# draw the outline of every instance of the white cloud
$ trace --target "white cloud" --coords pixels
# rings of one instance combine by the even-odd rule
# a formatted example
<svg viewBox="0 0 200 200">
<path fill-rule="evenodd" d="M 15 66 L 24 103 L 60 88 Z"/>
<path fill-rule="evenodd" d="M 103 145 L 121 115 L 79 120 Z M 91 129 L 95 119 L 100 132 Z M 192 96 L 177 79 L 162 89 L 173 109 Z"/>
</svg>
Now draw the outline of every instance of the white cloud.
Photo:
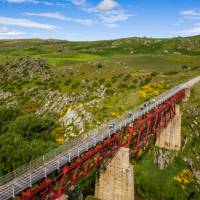
<svg viewBox="0 0 200 200">
<path fill-rule="evenodd" d="M 109 11 L 102 13 L 100 13 L 99 16 L 106 24 L 111 24 L 119 22 L 128 20 L 129 17 L 133 15 L 130 15 L 123 12 L 123 10 L 111 10 L 113 11 Z"/>
<path fill-rule="evenodd" d="M 83 25 L 90 26 L 94 24 L 95 22 L 91 19 L 78 19 L 67 17 L 66 17 L 63 15 L 59 13 L 25 13 L 26 15 L 31 16 L 38 16 L 43 17 L 52 18 L 65 21 L 69 21 L 79 23 Z"/>
<path fill-rule="evenodd" d="M 25 32 L 15 31 L 8 30 L 7 28 L 3 27 L 4 28 L 0 28 L 0 36 L 17 36 L 27 34 Z"/>
<path fill-rule="evenodd" d="M 11 3 L 39 3 L 39 1 L 37 0 L 6 0 L 6 2 Z"/>
<path fill-rule="evenodd" d="M 86 0 L 69 0 L 71 3 L 77 6 L 85 6 L 86 4 Z"/>
<path fill-rule="evenodd" d="M 118 23 L 129 19 L 129 17 L 133 16 L 132 14 L 128 14 L 121 6 L 116 0 L 102 0 L 100 3 L 95 6 L 92 6 L 88 4 L 85 4 L 80 6 L 83 11 L 90 13 L 94 13 L 100 20 L 104 25 L 110 28 L 117 27 L 119 26 Z M 72 1 L 74 0 L 70 0 L 68 1 Z"/>
<path fill-rule="evenodd" d="M 114 0 L 104 0 L 97 5 L 97 9 L 100 11 L 104 11 L 116 9 L 118 6 L 119 8 L 119 4 Z"/>
<path fill-rule="evenodd" d="M 107 26 L 109 28 L 116 28 L 120 26 L 117 24 L 113 24 L 111 23 L 109 24 L 110 23 L 104 25 Z"/>
<path fill-rule="evenodd" d="M 25 13 L 26 15 L 31 16 L 37 16 L 44 17 L 53 18 L 61 20 L 65 20 L 66 19 L 65 16 L 62 15 L 58 13 L 47 13 L 49 12 L 45 13 L 31 13 L 27 12 L 29 13 Z"/>
<path fill-rule="evenodd" d="M 110 28 L 118 27 L 119 26 L 118 23 L 124 21 L 128 20 L 130 16 L 134 16 L 129 14 L 123 9 L 122 9 L 121 5 L 115 0 L 103 0 L 96 6 L 96 10 L 93 12 L 96 12 L 96 14 L 101 20 L 104 24 L 106 26 Z"/>
<path fill-rule="evenodd" d="M 181 34 L 186 35 L 196 35 L 200 34 L 200 25 L 197 26 L 189 29 L 183 30 L 182 29 Z"/>
<path fill-rule="evenodd" d="M 185 10 L 180 12 L 180 13 L 184 18 L 189 19 L 200 19 L 200 11 L 198 11 L 195 9 L 191 9 L 189 10 Z"/>
<path fill-rule="evenodd" d="M 2 35 L 9 36 L 14 36 L 25 35 L 26 33 L 25 32 L 15 31 L 10 31 Z"/>
<path fill-rule="evenodd" d="M 134 15 L 132 15 L 128 14 L 125 10 L 121 8 L 120 4 L 115 0 L 102 0 L 99 4 L 95 5 L 91 5 L 88 0 L 65 0 L 65 2 L 69 2 L 74 5 L 78 7 L 83 11 L 89 13 L 94 14 L 105 26 L 110 27 L 116 27 L 119 25 L 116 23 L 128 20 L 129 17 Z M 89 19 L 78 19 L 67 17 L 64 16 L 59 13 L 50 13 L 46 12 L 48 13 L 26 13 L 26 15 L 32 16 L 36 16 L 52 18 L 61 20 L 74 22 L 77 23 L 81 23 L 79 24 L 90 26 L 98 22 L 95 21 L 97 20 Z M 33 0 L 17 0 L 20 1 L 35 1 Z M 16 0 L 7 0 L 10 1 L 18 1 Z M 55 0 L 54 4 L 58 4 Z M 40 1 L 40 3 L 44 2 L 44 1 Z M 49 2 L 50 1 L 45 1 L 47 2 Z"/>
<path fill-rule="evenodd" d="M 40 23 L 29 20 L 28 19 L 18 18 L 1 17 L 0 18 L 0 24 L 3 25 L 7 25 L 11 26 L 10 25 L 23 27 L 32 28 L 45 29 L 49 30 L 53 30 L 57 29 L 57 27 L 53 25 Z"/>
<path fill-rule="evenodd" d="M 192 16 L 190 15 L 195 16 L 199 16 L 200 14 L 200 13 L 195 10 L 196 9 L 193 9 L 189 10 L 185 10 L 180 13 L 185 16 L 189 15 Z"/>
<path fill-rule="evenodd" d="M 48 1 L 42 0 L 5 0 L 6 2 L 15 4 L 26 3 L 38 4 L 42 4 L 46 6 L 52 6 L 65 7 L 65 6 L 64 4 L 59 2 L 60 1 L 50 1 L 46 0 Z"/>
</svg>

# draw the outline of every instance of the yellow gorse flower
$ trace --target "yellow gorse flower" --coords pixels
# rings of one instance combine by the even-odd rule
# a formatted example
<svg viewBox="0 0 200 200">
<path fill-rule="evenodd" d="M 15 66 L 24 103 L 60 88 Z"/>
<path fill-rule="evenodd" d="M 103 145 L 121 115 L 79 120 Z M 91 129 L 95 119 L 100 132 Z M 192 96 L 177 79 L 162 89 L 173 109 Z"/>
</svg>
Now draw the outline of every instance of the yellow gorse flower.
<svg viewBox="0 0 200 200">
<path fill-rule="evenodd" d="M 188 169 L 183 169 L 178 175 L 173 177 L 173 179 L 181 184 L 181 188 L 184 189 L 185 189 L 187 185 L 188 185 L 194 181 L 194 176 L 190 170 Z"/>
<path fill-rule="evenodd" d="M 138 92 L 139 97 L 143 98 L 144 99 L 148 99 L 152 97 L 157 96 L 162 92 L 162 89 L 167 88 L 169 86 L 166 82 L 162 81 L 159 82 L 151 83 L 150 83 L 141 87 L 141 88 Z"/>
</svg>

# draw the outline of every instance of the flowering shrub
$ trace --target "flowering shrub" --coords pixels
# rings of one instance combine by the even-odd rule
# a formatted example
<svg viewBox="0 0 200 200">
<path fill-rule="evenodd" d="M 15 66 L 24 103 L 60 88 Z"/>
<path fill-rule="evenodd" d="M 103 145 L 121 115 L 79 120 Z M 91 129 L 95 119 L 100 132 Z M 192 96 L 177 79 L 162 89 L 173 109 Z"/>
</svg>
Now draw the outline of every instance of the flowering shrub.
<svg viewBox="0 0 200 200">
<path fill-rule="evenodd" d="M 161 81 L 159 82 L 149 83 L 149 84 L 142 86 L 140 90 L 138 92 L 139 97 L 144 99 L 148 99 L 152 97 L 157 96 L 162 92 L 162 90 L 170 86 L 168 85 L 170 84 L 165 83 L 167 82 Z"/>
<path fill-rule="evenodd" d="M 59 143 L 60 145 L 65 143 L 65 140 L 63 136 L 58 136 L 60 137 L 56 137 L 55 139 L 58 145 Z"/>
<path fill-rule="evenodd" d="M 56 126 L 52 131 L 52 133 L 57 144 L 64 144 L 66 140 L 64 137 L 64 131 L 63 127 L 59 126 Z"/>
<path fill-rule="evenodd" d="M 174 180 L 180 183 L 181 184 L 181 188 L 184 189 L 191 183 L 194 181 L 194 177 L 192 173 L 189 169 L 183 169 L 178 175 L 174 177 Z"/>
</svg>

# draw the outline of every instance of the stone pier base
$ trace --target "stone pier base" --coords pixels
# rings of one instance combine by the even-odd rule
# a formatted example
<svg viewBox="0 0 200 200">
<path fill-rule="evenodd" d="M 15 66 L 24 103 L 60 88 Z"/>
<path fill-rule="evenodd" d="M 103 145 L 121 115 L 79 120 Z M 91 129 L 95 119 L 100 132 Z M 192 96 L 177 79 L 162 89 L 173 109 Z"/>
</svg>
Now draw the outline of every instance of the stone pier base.
<svg viewBox="0 0 200 200">
<path fill-rule="evenodd" d="M 185 88 L 185 96 L 182 101 L 184 102 L 188 102 L 189 100 L 191 91 L 190 88 Z"/>
<path fill-rule="evenodd" d="M 121 148 L 112 159 L 110 163 L 108 165 L 105 170 L 101 169 L 99 175 L 96 180 L 95 193 L 95 197 L 102 200 L 134 200 L 134 184 L 133 171 L 133 167 L 130 163 L 129 158 L 129 149 L 127 148 Z"/>
<path fill-rule="evenodd" d="M 156 142 L 156 146 L 160 147 L 161 148 L 165 148 L 173 150 L 180 150 L 181 148 L 181 119 L 180 106 L 178 105 L 176 105 L 176 114 L 174 118 L 168 123 L 167 127 L 160 131 L 161 132 L 157 134 Z"/>
</svg>

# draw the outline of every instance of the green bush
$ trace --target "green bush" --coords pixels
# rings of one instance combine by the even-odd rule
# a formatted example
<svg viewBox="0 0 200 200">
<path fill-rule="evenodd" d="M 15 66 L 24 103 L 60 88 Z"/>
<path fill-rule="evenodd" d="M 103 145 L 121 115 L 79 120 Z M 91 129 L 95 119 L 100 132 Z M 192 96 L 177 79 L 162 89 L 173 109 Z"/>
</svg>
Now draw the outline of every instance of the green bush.
<svg viewBox="0 0 200 200">
<path fill-rule="evenodd" d="M 152 77 L 156 77 L 159 73 L 157 72 L 153 72 L 149 75 Z"/>
<path fill-rule="evenodd" d="M 33 114 L 22 115 L 17 108 L 0 108 L 0 175 L 5 174 L 30 161 L 37 158 L 57 146 L 53 141 L 51 133 L 51 129 L 54 124 L 54 119 L 48 116 L 44 116 L 44 117 Z"/>
<path fill-rule="evenodd" d="M 0 135 L 6 132 L 7 132 L 9 125 L 12 121 L 16 119 L 16 118 L 19 114 L 20 112 L 18 108 L 11 107 L 9 108 L 4 107 L 0 107 Z"/>
<path fill-rule="evenodd" d="M 167 71 L 169 72 L 165 72 L 164 75 L 175 75 L 179 73 L 178 71 Z"/>
<path fill-rule="evenodd" d="M 13 122 L 10 125 L 8 131 L 11 132 L 15 133 L 20 135 L 27 140 L 37 139 L 39 138 L 45 140 L 51 138 L 51 134 L 50 133 L 52 125 L 53 127 L 54 121 L 52 118 L 48 117 L 44 117 L 38 116 L 34 114 L 25 114 L 27 115 L 20 116 Z"/>
</svg>

